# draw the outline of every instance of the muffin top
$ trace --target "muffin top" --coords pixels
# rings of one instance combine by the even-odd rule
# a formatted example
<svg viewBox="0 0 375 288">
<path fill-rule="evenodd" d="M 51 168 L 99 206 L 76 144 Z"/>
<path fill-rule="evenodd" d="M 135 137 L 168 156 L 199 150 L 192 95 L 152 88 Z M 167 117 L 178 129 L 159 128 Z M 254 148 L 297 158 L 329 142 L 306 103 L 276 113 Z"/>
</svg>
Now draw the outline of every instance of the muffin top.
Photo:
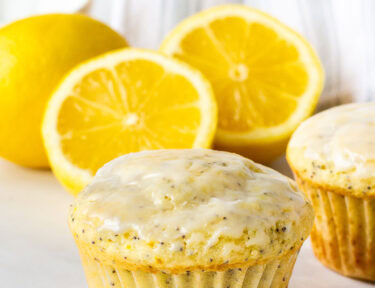
<svg viewBox="0 0 375 288">
<path fill-rule="evenodd" d="M 302 123 L 293 135 L 288 145 L 287 154 L 288 161 L 295 173 L 304 179 L 314 182 L 320 185 L 331 187 L 345 194 L 349 194 L 359 197 L 370 197 L 375 196 L 375 102 L 371 103 L 360 103 L 344 105 L 333 108 L 318 114 Z"/>
<path fill-rule="evenodd" d="M 77 240 L 89 244 L 91 248 L 103 252 L 103 258 L 108 258 L 112 261 L 123 262 L 128 269 L 135 268 L 162 269 L 175 271 L 181 269 L 207 269 L 258 263 L 281 256 L 299 248 L 312 226 L 313 214 L 311 205 L 297 189 L 293 181 L 270 169 L 235 154 L 203 149 L 191 149 L 189 150 L 159 150 L 135 153 L 120 157 L 110 162 L 100 169 L 92 182 L 80 193 L 70 211 L 70 226 Z"/>
</svg>

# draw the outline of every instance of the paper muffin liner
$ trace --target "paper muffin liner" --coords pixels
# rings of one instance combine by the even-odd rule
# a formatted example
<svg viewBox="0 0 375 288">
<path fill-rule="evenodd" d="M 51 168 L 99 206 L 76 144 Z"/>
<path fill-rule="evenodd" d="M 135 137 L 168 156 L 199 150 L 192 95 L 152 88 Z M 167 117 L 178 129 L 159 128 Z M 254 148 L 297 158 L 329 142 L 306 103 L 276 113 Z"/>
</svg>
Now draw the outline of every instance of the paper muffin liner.
<svg viewBox="0 0 375 288">
<path fill-rule="evenodd" d="M 297 257 L 298 251 L 294 251 L 280 258 L 261 265 L 251 266 L 229 269 L 225 271 L 210 271 L 196 270 L 188 271 L 178 274 L 173 274 L 161 271 L 157 272 L 148 272 L 140 270 L 131 271 L 123 268 L 123 266 L 114 264 L 110 265 L 103 263 L 95 256 L 95 252 L 87 248 L 85 244 L 77 243 L 89 288 L 111 288 L 115 287 L 120 288 L 225 288 L 229 287 L 234 288 L 280 288 L 287 287 Z"/>
<path fill-rule="evenodd" d="M 300 189 L 304 191 L 310 199 L 313 205 L 315 212 L 315 220 L 313 229 L 311 233 L 311 239 L 313 250 L 315 255 L 324 265 L 333 270 L 344 275 L 352 277 L 375 281 L 375 198 L 369 199 L 346 196 L 325 188 L 321 188 L 301 179 L 297 175 L 296 179 Z"/>
</svg>

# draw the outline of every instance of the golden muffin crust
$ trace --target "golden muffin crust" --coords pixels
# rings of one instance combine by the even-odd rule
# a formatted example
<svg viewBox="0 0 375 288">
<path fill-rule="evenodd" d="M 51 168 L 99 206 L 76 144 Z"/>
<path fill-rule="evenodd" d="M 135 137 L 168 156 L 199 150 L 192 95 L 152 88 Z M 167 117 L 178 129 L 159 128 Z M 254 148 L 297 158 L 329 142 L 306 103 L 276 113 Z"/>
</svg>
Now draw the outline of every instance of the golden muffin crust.
<svg viewBox="0 0 375 288">
<path fill-rule="evenodd" d="M 112 161 L 99 170 L 92 183 L 80 193 L 70 211 L 69 222 L 77 241 L 89 244 L 101 262 L 114 262 L 130 269 L 152 269 L 171 271 L 201 269 L 225 269 L 246 263 L 250 265 L 261 263 L 283 256 L 299 248 L 311 230 L 313 219 L 312 207 L 303 194 L 298 191 L 294 181 L 270 169 L 235 154 L 203 149 L 189 149 L 187 150 L 161 150 L 136 153 L 120 157 Z"/>
<path fill-rule="evenodd" d="M 375 198 L 375 102 L 370 103 L 358 103 L 339 106 L 315 115 L 301 124 L 292 136 L 287 149 L 287 159 L 294 173 L 304 180 L 320 187 L 326 187 L 339 193 L 360 198 Z"/>
</svg>

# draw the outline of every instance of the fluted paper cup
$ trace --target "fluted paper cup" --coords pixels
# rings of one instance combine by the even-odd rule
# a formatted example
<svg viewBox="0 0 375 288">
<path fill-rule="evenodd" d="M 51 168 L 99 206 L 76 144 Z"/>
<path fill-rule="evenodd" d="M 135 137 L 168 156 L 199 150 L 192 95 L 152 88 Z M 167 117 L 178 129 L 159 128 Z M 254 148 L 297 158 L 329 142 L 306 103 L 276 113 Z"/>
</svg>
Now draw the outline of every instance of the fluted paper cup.
<svg viewBox="0 0 375 288">
<path fill-rule="evenodd" d="M 296 259 L 299 250 L 294 250 L 278 259 L 271 260 L 270 262 L 253 266 L 231 268 L 223 271 L 213 271 L 197 270 L 185 271 L 184 273 L 176 274 L 164 271 L 154 271 L 134 270 L 124 269 L 121 263 L 108 264 L 108 261 L 103 261 L 96 255 L 94 250 L 90 249 L 86 243 L 77 243 L 89 288 L 164 288 L 225 288 L 229 287 L 248 288 L 280 288 L 287 287 Z"/>
<path fill-rule="evenodd" d="M 312 203 L 316 214 L 314 226 L 311 235 L 311 240 L 314 253 L 317 258 L 327 267 L 346 276 L 375 281 L 375 199 L 368 197 L 361 198 L 345 195 L 327 187 L 322 187 L 318 185 L 305 181 L 297 176 L 296 179 L 299 186 L 308 196 Z"/>
</svg>

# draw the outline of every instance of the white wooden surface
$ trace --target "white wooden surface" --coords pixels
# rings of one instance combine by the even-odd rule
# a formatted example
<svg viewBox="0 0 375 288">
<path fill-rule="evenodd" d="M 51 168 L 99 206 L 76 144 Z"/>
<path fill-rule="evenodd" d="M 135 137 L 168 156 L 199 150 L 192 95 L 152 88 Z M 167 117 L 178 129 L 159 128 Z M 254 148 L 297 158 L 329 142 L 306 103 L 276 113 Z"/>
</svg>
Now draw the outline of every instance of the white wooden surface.
<svg viewBox="0 0 375 288">
<path fill-rule="evenodd" d="M 73 199 L 57 182 L 50 171 L 41 171 L 22 168 L 0 160 L 0 281 L 0 287 L 5 288 L 83 288 L 87 287 L 76 248 L 67 226 L 67 209 Z M 323 267 L 313 256 L 308 241 L 302 249 L 296 265 L 290 285 L 291 288 L 369 288 L 374 286 L 368 283 L 357 281 L 343 277 Z M 276 168 L 286 171 L 284 160 L 275 164 Z"/>
</svg>

